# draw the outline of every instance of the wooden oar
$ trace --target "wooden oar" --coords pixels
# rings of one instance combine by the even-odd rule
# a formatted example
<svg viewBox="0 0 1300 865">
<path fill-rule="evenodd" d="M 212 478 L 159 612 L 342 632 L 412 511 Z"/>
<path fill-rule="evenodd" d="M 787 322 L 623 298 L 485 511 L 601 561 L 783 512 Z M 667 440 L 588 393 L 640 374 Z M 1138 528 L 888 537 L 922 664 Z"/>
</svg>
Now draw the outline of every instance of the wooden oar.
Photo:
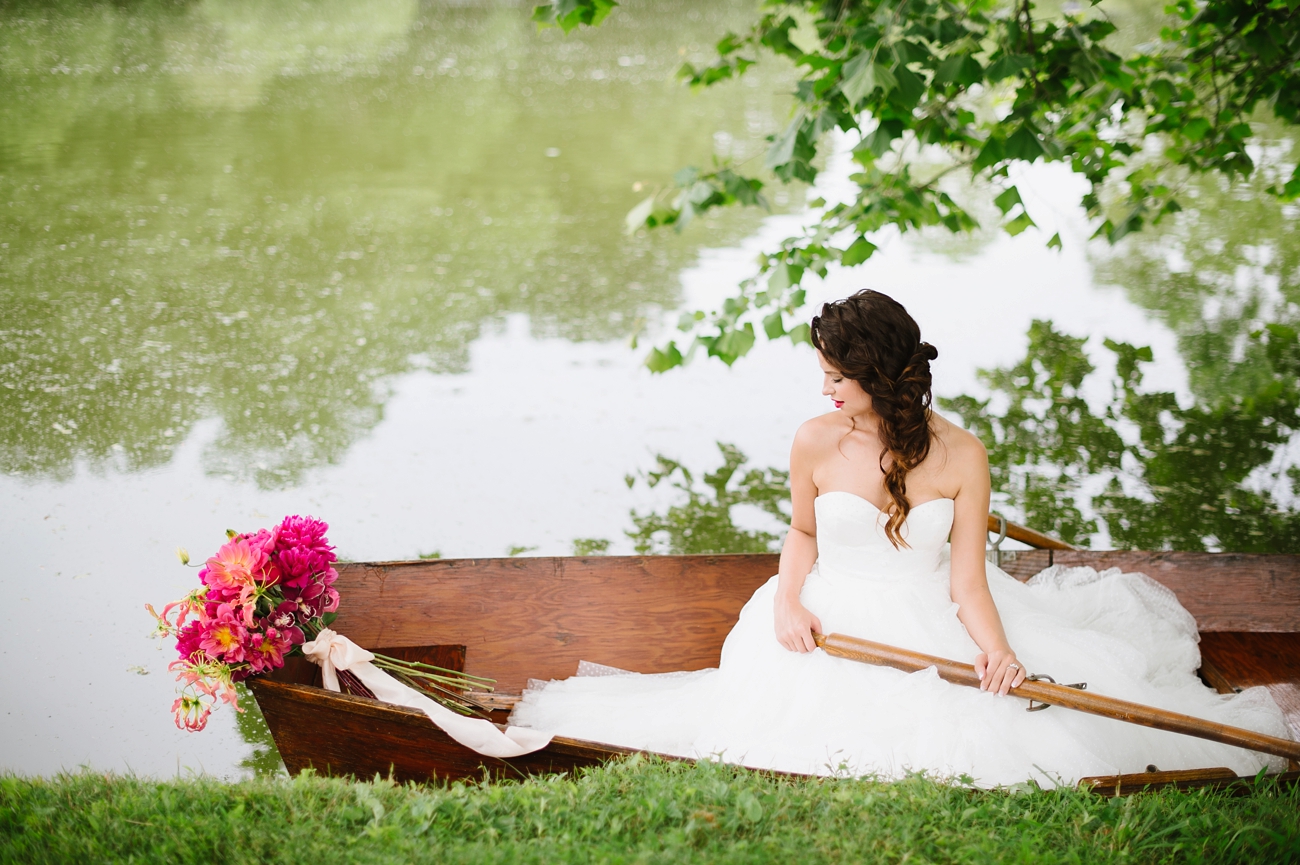
<svg viewBox="0 0 1300 865">
<path fill-rule="evenodd" d="M 1006 537 L 1022 542 L 1035 549 L 1066 550 L 1078 550 L 1079 548 L 1054 537 L 1010 521 L 1003 521 L 998 515 L 989 514 L 987 524 L 987 530 L 991 533 L 1000 533 L 1004 524 L 1006 528 Z"/>
<path fill-rule="evenodd" d="M 1010 690 L 1011 695 L 1140 725 L 1184 734 L 1300 761 L 1300 743 L 1069 687 L 1045 682 L 1027 680 Z M 839 634 L 814 634 L 815 642 L 829 654 L 860 662 L 914 672 L 935 667 L 940 678 L 951 683 L 978 688 L 980 681 L 973 666 L 950 660 Z"/>
</svg>

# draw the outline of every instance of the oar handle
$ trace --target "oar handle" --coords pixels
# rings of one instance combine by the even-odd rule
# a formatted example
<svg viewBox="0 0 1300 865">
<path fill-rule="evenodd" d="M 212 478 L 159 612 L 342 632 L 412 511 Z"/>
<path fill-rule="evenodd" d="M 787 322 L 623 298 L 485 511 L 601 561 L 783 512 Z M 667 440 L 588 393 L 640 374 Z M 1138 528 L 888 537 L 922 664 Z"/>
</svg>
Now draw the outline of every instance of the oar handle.
<svg viewBox="0 0 1300 865">
<path fill-rule="evenodd" d="M 1010 690 L 1009 694 L 1045 703 L 1153 728 L 1166 730 L 1300 761 L 1300 743 L 1115 698 L 1056 684 L 1027 680 Z M 914 672 L 934 667 L 942 679 L 951 683 L 979 688 L 980 679 L 972 665 L 839 634 L 814 634 L 815 642 L 829 654 L 860 662 Z"/>
</svg>

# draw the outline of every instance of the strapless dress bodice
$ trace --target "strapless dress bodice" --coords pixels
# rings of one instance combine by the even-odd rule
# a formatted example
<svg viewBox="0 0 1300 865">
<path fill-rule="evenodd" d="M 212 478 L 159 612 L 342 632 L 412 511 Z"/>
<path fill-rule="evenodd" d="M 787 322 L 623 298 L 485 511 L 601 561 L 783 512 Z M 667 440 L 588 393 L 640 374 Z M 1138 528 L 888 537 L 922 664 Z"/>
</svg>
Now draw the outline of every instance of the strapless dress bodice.
<svg viewBox="0 0 1300 865">
<path fill-rule="evenodd" d="M 820 494 L 814 502 L 817 529 L 818 567 L 823 576 L 834 579 L 852 579 L 878 581 L 894 581 L 927 577 L 939 574 L 954 516 L 954 501 L 947 498 L 935 499 L 913 506 L 899 533 L 907 544 L 895 548 L 884 531 L 888 516 L 868 500 L 850 492 L 835 491 Z"/>
</svg>

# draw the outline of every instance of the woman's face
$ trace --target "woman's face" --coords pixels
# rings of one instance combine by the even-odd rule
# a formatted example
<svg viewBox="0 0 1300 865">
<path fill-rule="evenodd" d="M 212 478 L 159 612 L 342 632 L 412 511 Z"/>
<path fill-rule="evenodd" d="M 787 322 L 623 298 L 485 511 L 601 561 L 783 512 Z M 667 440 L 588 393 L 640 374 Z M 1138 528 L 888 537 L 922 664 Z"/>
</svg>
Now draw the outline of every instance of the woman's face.
<svg viewBox="0 0 1300 865">
<path fill-rule="evenodd" d="M 818 350 L 817 357 L 824 374 L 822 393 L 831 398 L 836 408 L 851 416 L 863 415 L 871 410 L 872 402 L 870 395 L 865 392 L 857 381 L 846 377 L 837 369 Z"/>
</svg>

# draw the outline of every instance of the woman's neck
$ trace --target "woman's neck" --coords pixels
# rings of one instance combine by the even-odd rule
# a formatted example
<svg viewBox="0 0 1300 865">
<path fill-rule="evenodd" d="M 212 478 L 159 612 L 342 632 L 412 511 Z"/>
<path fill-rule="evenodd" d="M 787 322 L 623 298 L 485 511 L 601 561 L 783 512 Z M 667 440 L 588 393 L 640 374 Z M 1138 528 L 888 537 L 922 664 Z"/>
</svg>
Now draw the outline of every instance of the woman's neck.
<svg viewBox="0 0 1300 865">
<path fill-rule="evenodd" d="M 854 431 L 864 432 L 870 435 L 874 435 L 878 434 L 881 421 L 879 414 L 869 408 L 861 412 L 853 415 L 846 415 Z"/>
</svg>

